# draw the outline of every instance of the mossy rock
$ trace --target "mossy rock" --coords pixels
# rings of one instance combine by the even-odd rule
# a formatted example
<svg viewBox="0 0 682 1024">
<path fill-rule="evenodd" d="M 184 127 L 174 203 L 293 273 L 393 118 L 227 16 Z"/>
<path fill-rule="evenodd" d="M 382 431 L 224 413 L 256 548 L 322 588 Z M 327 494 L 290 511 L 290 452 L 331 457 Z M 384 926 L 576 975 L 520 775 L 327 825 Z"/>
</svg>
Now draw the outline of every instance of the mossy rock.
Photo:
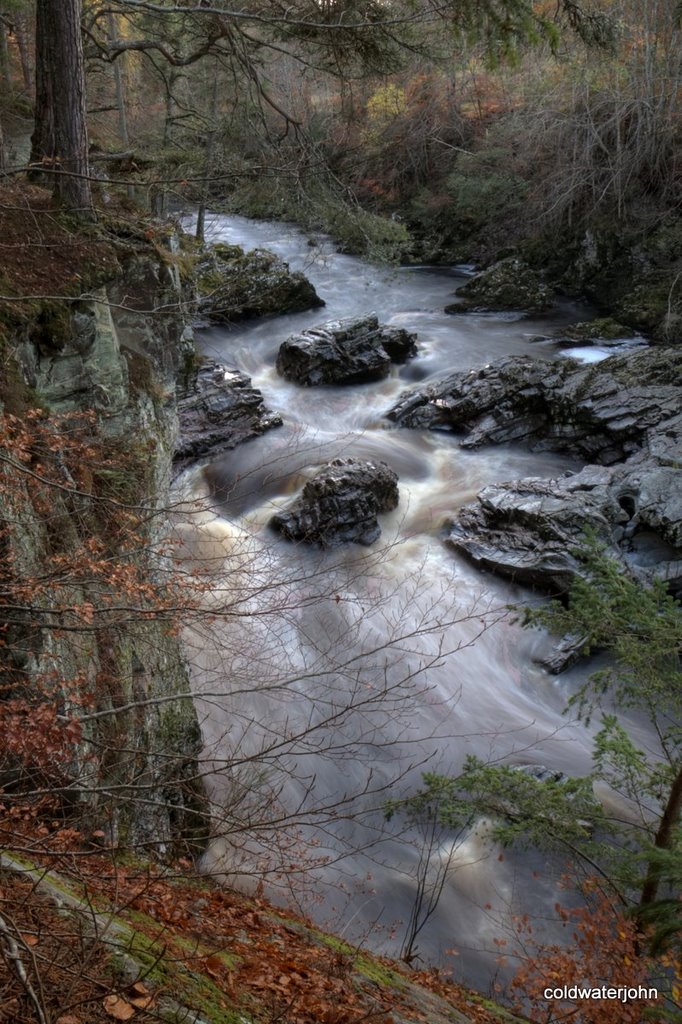
<svg viewBox="0 0 682 1024">
<path fill-rule="evenodd" d="M 212 322 L 223 323 L 264 316 L 270 316 L 302 311 L 324 305 L 310 282 L 302 273 L 290 271 L 287 263 L 268 250 L 258 249 L 246 252 L 240 247 L 220 243 L 212 247 L 200 263 L 198 272 L 199 308 L 201 315 Z"/>
<path fill-rule="evenodd" d="M 682 342 L 682 279 L 680 266 L 667 269 L 661 269 L 648 273 L 620 303 L 617 312 L 632 327 L 652 335 L 654 339 L 668 344 Z"/>
<path fill-rule="evenodd" d="M 602 340 L 609 341 L 627 338 L 632 335 L 632 329 L 614 319 L 606 317 L 578 323 L 570 326 L 562 333 L 565 337 L 575 342 L 586 343 Z"/>
<path fill-rule="evenodd" d="M 510 256 L 496 263 L 460 287 L 456 295 L 460 301 L 446 307 L 445 311 L 450 313 L 518 310 L 529 313 L 539 313 L 550 308 L 553 301 L 551 289 L 541 281 L 540 277 L 526 262 L 515 256 Z"/>
</svg>

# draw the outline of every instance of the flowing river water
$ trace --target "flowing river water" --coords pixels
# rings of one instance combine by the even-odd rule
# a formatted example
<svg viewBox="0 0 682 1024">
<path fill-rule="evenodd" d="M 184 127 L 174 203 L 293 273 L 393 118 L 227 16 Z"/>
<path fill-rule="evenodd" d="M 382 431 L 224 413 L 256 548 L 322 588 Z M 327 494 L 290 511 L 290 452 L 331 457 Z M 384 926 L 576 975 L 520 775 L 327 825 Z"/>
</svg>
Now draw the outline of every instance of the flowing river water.
<svg viewBox="0 0 682 1024">
<path fill-rule="evenodd" d="M 559 867 L 540 854 L 500 852 L 488 838 L 485 820 L 460 833 L 408 822 L 400 813 L 386 821 L 385 803 L 418 789 L 424 771 L 457 774 L 467 753 L 495 762 L 540 765 L 578 776 L 591 768 L 591 732 L 562 714 L 566 699 L 580 682 L 580 669 L 555 679 L 533 662 L 548 638 L 522 629 L 506 609 L 510 603 L 533 600 L 528 592 L 475 570 L 442 544 L 443 521 L 487 484 L 529 475 L 554 476 L 576 465 L 564 457 L 501 446 L 463 452 L 452 435 L 395 429 L 382 417 L 405 387 L 450 370 L 475 368 L 509 354 L 562 356 L 529 340 L 585 312 L 567 305 L 549 319 L 443 314 L 461 277 L 446 269 L 376 267 L 337 252 L 325 237 L 312 246 L 295 226 L 216 215 L 208 219 L 208 238 L 248 247 L 265 246 L 308 275 L 327 308 L 198 333 L 199 346 L 208 356 L 246 370 L 272 410 L 282 413 L 284 425 L 185 474 L 181 486 L 204 510 L 179 528 L 192 558 L 208 571 L 207 607 L 221 612 L 187 633 L 217 825 L 205 868 L 223 873 L 227 882 L 294 906 L 344 938 L 396 956 L 409 951 L 422 963 L 446 963 L 469 982 L 487 989 L 494 967 L 495 939 L 509 939 L 514 914 L 529 912 L 542 919 L 560 896 L 555 886 Z M 338 456 L 382 459 L 399 475 L 400 505 L 381 519 L 382 536 L 371 548 L 352 546 L 325 552 L 281 540 L 266 525 L 321 463 Z M 382 382 L 350 387 L 303 388 L 279 378 L 274 365 L 279 345 L 289 334 L 325 320 L 368 312 L 418 333 L 419 355 Z"/>
</svg>

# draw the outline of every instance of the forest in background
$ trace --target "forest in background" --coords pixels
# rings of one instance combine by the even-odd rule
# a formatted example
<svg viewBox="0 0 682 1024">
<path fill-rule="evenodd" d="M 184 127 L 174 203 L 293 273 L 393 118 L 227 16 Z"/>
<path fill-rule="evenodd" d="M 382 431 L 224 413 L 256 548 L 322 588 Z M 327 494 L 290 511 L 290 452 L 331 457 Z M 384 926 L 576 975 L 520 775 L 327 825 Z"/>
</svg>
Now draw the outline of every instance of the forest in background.
<svg viewBox="0 0 682 1024">
<path fill-rule="evenodd" d="M 125 178 L 129 194 L 161 211 L 166 203 L 189 197 L 248 215 L 287 218 L 331 234 L 350 252 L 406 262 L 486 262 L 517 251 L 568 294 L 583 294 L 633 328 L 675 339 L 679 328 L 680 76 L 680 7 L 672 0 L 595 3 L 529 3 L 524 0 L 358 4 L 351 0 L 303 0 L 291 5 L 249 3 L 237 11 L 229 5 L 127 2 L 107 4 L 84 3 L 83 20 L 90 162 L 96 177 Z M 33 3 L 5 0 L 0 21 L 5 135 L 27 132 L 36 62 L 33 39 Z M 35 162 L 55 157 L 54 139 L 35 134 L 30 158 Z M 45 98 L 38 73 L 39 107 Z"/>
</svg>

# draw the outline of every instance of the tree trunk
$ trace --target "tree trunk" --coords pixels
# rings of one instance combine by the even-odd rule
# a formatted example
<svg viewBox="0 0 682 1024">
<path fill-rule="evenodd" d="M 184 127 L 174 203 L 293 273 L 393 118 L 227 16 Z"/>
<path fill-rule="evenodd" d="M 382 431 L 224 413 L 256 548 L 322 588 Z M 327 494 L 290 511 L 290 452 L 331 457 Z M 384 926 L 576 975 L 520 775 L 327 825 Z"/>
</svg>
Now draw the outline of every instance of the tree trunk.
<svg viewBox="0 0 682 1024">
<path fill-rule="evenodd" d="M 19 52 L 23 80 L 26 91 L 30 95 L 33 88 L 26 19 L 24 14 L 16 13 L 14 17 L 14 32 Z"/>
<path fill-rule="evenodd" d="M 7 28 L 4 21 L 0 16 L 0 75 L 5 88 L 11 88 L 11 78 L 10 61 L 7 34 Z"/>
<path fill-rule="evenodd" d="M 52 0 L 38 0 L 37 9 L 37 48 L 40 58 L 39 70 L 48 76 L 47 93 L 51 92 L 54 132 L 54 155 L 56 160 L 55 193 L 65 208 L 86 219 L 94 217 L 89 176 L 88 145 L 85 112 L 85 79 L 81 27 L 81 14 L 82 0 L 62 0 L 57 4 Z"/>
<path fill-rule="evenodd" d="M 211 97 L 208 118 L 209 125 L 205 156 L 205 181 L 197 214 L 197 222 L 195 232 L 195 238 L 202 244 L 205 240 L 205 221 L 207 204 L 210 191 L 210 177 L 213 171 L 217 129 L 218 85 L 218 66 L 214 63 L 213 70 L 213 79 Z"/>
<path fill-rule="evenodd" d="M 678 773 L 669 792 L 668 797 L 655 839 L 654 844 L 657 849 L 671 849 L 676 828 L 682 816 L 682 768 Z M 645 909 L 657 899 L 660 880 L 660 872 L 654 864 L 649 864 L 646 877 L 642 888 L 638 908 L 640 912 Z"/>
<path fill-rule="evenodd" d="M 31 140 L 30 164 L 39 164 L 44 160 L 51 162 L 55 155 L 53 88 L 52 68 L 54 64 L 53 40 L 50 28 L 51 17 L 49 7 L 43 0 L 39 0 L 36 11 L 36 74 L 34 116 L 34 129 Z M 35 180 L 41 175 L 34 171 L 28 175 Z"/>
</svg>

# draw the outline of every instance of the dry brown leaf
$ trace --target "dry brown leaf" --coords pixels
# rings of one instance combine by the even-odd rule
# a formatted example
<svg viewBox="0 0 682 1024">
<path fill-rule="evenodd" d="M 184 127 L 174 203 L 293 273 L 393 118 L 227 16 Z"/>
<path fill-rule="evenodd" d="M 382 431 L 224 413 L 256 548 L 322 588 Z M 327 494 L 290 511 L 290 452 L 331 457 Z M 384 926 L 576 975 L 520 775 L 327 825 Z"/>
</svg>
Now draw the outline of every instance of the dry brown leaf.
<svg viewBox="0 0 682 1024">
<path fill-rule="evenodd" d="M 154 996 L 150 994 L 146 996 L 129 996 L 128 999 L 131 1004 L 138 1009 L 147 1009 L 151 1007 L 154 1001 Z"/>
<path fill-rule="evenodd" d="M 114 994 L 110 994 L 104 998 L 103 1005 L 106 1012 L 116 1020 L 121 1021 L 127 1021 L 133 1018 L 136 1011 L 134 1007 L 125 999 Z"/>
<path fill-rule="evenodd" d="M 218 955 L 212 955 L 204 958 L 203 965 L 209 974 L 215 977 L 223 971 L 225 967 L 224 961 Z"/>
<path fill-rule="evenodd" d="M 129 987 L 128 991 L 132 996 L 141 997 L 150 995 L 150 990 L 140 981 L 136 981 Z"/>
<path fill-rule="evenodd" d="M 55 1024 L 82 1024 L 81 1020 L 82 1019 L 72 1014 L 68 1014 L 60 1016 L 57 1020 Z"/>
</svg>

